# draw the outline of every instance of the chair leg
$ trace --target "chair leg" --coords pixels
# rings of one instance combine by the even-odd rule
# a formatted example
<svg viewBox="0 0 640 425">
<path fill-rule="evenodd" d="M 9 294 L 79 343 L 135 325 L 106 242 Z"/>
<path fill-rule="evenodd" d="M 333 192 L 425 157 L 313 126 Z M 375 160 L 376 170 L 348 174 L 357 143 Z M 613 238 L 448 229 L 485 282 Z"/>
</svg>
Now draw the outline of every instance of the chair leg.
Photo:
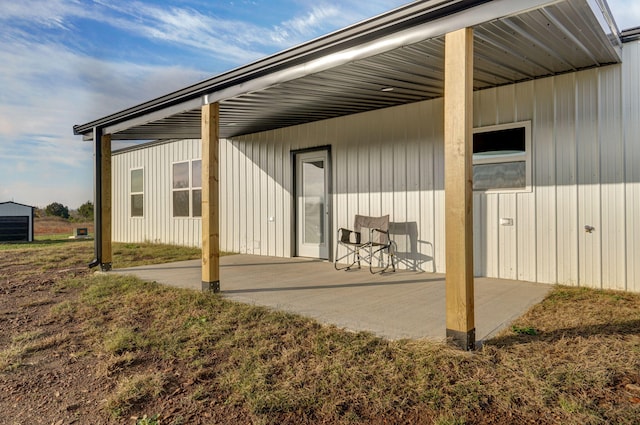
<svg viewBox="0 0 640 425">
<path fill-rule="evenodd" d="M 334 258 L 334 268 L 337 270 L 349 270 L 357 263 L 360 268 L 360 258 L 357 250 L 353 250 L 346 248 L 349 251 L 344 255 L 339 258 L 339 244 L 336 248 L 336 254 Z M 344 267 L 339 267 L 339 261 L 346 258 L 347 262 L 353 253 L 353 261 L 348 265 Z"/>
<path fill-rule="evenodd" d="M 373 274 L 379 273 L 383 273 L 391 266 L 394 273 L 396 271 L 396 267 L 395 267 L 393 250 L 390 245 L 389 247 L 382 247 L 375 251 L 371 250 L 369 266 L 369 271 Z M 380 255 L 380 260 L 382 269 L 377 272 L 373 270 L 373 264 L 376 253 Z M 384 262 L 384 253 L 385 249 L 387 252 L 387 262 Z"/>
</svg>

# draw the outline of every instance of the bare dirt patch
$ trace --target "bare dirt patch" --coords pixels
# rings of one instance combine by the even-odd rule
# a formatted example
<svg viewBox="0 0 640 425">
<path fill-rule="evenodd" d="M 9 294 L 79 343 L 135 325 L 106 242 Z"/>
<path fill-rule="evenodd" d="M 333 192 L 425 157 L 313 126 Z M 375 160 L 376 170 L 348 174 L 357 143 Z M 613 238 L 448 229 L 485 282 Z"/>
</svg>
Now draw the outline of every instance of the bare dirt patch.
<svg viewBox="0 0 640 425">
<path fill-rule="evenodd" d="M 8 424 L 70 423 L 77 423 L 79 419 L 95 416 L 96 404 L 104 384 L 85 371 L 91 370 L 92 358 L 78 354 L 86 349 L 75 323 L 52 319 L 51 311 L 53 307 L 76 295 L 74 290 L 55 291 L 55 284 L 61 279 L 88 275 L 89 270 L 81 265 L 65 262 L 43 265 L 44 259 L 39 259 L 35 251 L 16 250 L 12 251 L 0 251 L 0 327 L 3 331 L 0 337 L 0 345 L 4 350 L 0 359 L 0 365 L 4 370 L 0 375 L 0 416 Z M 78 247 L 82 251 L 90 252 L 84 247 Z"/>
</svg>

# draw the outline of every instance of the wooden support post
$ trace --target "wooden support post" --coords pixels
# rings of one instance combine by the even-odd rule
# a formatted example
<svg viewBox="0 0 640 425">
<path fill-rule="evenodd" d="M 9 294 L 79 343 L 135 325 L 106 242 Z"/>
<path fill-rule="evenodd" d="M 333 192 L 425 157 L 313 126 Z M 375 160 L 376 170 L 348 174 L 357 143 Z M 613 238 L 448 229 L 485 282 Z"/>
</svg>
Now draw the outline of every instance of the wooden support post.
<svg viewBox="0 0 640 425">
<path fill-rule="evenodd" d="M 446 265 L 446 335 L 465 350 L 473 350 L 475 345 L 474 290 L 473 261 L 472 154 L 473 86 L 473 29 L 465 28 L 445 35 L 444 131 L 445 157 L 445 213 Z"/>
<path fill-rule="evenodd" d="M 216 292 L 220 291 L 219 244 L 219 165 L 218 161 L 219 149 L 219 103 L 215 103 L 202 106 L 202 131 L 201 135 L 202 143 L 202 289 Z"/>
<path fill-rule="evenodd" d="M 111 134 L 102 135 L 100 142 L 101 144 L 101 158 L 100 162 L 101 184 L 101 201 L 99 214 L 101 214 L 101 267 L 102 271 L 109 271 L 112 267 L 112 229 L 111 225 L 112 221 L 111 216 L 112 205 L 111 194 Z"/>
</svg>

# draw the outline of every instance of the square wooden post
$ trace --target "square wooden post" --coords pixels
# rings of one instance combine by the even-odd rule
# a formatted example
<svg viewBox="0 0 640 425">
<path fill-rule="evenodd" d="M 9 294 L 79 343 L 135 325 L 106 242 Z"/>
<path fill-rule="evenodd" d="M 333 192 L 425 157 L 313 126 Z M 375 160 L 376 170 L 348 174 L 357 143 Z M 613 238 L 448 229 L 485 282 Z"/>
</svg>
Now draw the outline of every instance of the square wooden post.
<svg viewBox="0 0 640 425">
<path fill-rule="evenodd" d="M 472 134 L 473 107 L 473 31 L 470 27 L 445 34 L 444 126 L 445 178 L 446 302 L 446 335 L 462 348 L 472 351 L 475 347 L 473 252 L 472 166 L 473 143 Z"/>
<path fill-rule="evenodd" d="M 106 134 L 101 136 L 101 159 L 100 157 L 101 188 L 100 192 L 101 196 L 100 211 L 95 212 L 101 215 L 101 257 L 100 265 L 102 271 L 109 271 L 112 267 L 112 218 L 111 214 L 112 208 L 112 192 L 111 177 L 112 173 L 111 144 L 111 134 Z"/>
<path fill-rule="evenodd" d="M 202 144 L 202 289 L 207 291 L 220 292 L 219 242 L 219 165 L 218 161 L 219 149 L 219 103 L 214 103 L 202 106 L 202 130 L 201 134 Z"/>
</svg>

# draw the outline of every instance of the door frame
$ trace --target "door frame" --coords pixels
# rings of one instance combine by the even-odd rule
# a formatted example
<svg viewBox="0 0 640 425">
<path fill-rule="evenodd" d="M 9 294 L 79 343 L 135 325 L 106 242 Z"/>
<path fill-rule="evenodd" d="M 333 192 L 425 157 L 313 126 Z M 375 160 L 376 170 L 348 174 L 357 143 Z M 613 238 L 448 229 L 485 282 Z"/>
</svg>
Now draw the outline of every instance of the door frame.
<svg viewBox="0 0 640 425">
<path fill-rule="evenodd" d="M 327 157 L 326 172 L 328 173 L 326 190 L 327 198 L 327 208 L 329 213 L 327 219 L 326 239 L 327 247 L 327 261 L 333 261 L 333 187 L 332 160 L 332 154 L 331 145 L 323 145 L 308 148 L 293 150 L 290 151 L 290 169 L 292 170 L 291 179 L 291 215 L 292 219 L 290 224 L 291 228 L 291 250 L 293 258 L 299 256 L 298 249 L 298 205 L 297 194 L 298 190 L 297 177 L 297 155 L 302 154 L 326 151 Z"/>
</svg>

